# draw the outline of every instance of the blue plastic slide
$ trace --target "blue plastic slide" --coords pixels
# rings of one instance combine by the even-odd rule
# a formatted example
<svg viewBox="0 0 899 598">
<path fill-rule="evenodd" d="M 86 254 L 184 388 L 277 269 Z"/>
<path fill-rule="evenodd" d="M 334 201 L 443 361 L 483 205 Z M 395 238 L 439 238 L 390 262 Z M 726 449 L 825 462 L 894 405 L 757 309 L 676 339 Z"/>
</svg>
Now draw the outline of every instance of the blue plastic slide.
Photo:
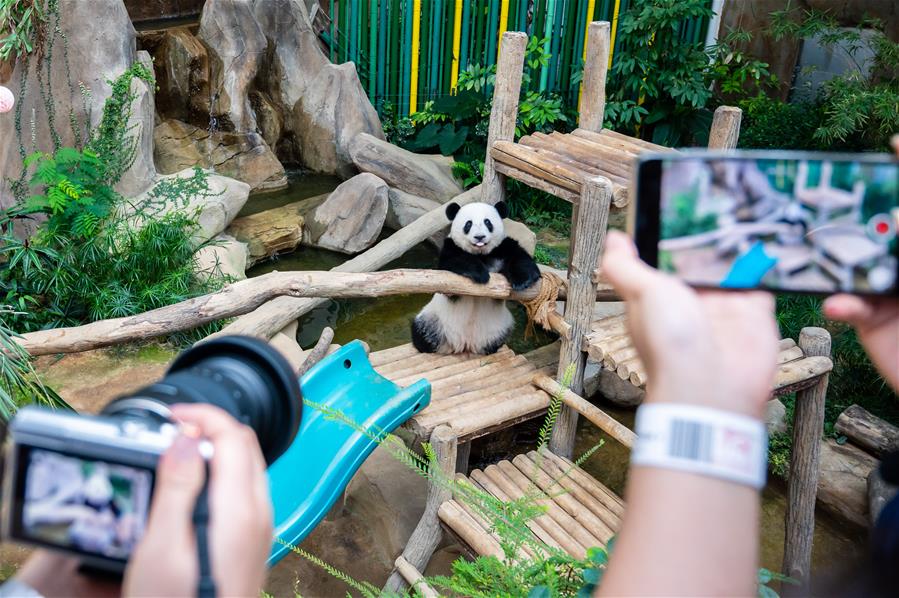
<svg viewBox="0 0 899 598">
<path fill-rule="evenodd" d="M 300 380 L 304 400 L 340 412 L 355 423 L 356 427 L 326 416 L 321 410 L 305 405 L 299 431 L 292 445 L 268 470 L 274 511 L 275 539 L 268 563 L 273 566 L 291 550 L 280 541 L 297 546 L 326 515 L 360 466 L 376 447 L 376 441 L 359 430 L 391 432 L 430 403 L 430 384 L 422 379 L 404 390 L 380 375 L 372 368 L 361 342 L 353 341 L 327 357 L 310 369 Z"/>
</svg>

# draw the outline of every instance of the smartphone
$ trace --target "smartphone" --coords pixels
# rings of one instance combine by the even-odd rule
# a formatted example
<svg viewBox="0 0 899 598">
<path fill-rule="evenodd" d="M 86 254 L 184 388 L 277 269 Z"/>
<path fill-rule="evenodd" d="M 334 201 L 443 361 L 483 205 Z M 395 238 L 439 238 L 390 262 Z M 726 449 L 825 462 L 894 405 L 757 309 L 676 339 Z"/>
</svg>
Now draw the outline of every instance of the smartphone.
<svg viewBox="0 0 899 598">
<path fill-rule="evenodd" d="M 727 153 L 699 151 L 676 154 L 652 154 L 640 158 L 636 172 L 636 199 L 628 223 L 643 261 L 699 287 L 740 289 L 759 288 L 776 291 L 823 294 L 845 292 L 866 295 L 899 295 L 899 162 L 889 154 L 835 154 L 772 151 Z"/>
</svg>

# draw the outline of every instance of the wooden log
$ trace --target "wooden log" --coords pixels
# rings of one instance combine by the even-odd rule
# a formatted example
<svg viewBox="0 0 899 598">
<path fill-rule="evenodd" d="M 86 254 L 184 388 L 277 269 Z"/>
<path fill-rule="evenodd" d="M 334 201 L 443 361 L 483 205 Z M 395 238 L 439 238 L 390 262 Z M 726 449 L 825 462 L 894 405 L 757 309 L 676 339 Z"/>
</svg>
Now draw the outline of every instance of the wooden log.
<svg viewBox="0 0 899 598">
<path fill-rule="evenodd" d="M 439 598 L 439 594 L 428 584 L 420 572 L 407 561 L 403 556 L 399 556 L 395 561 L 395 568 L 405 580 L 408 585 L 417 590 L 425 598 Z"/>
<path fill-rule="evenodd" d="M 607 176 L 613 183 L 627 184 L 628 164 L 621 162 L 621 155 L 615 156 L 616 162 L 609 159 L 612 152 L 607 152 L 605 148 L 598 146 L 593 147 L 597 151 L 591 152 L 581 149 L 576 143 L 569 141 L 569 137 L 558 133 L 554 136 L 538 133 L 520 138 L 519 144 L 546 152 L 548 157 L 590 174 Z"/>
<path fill-rule="evenodd" d="M 592 334 L 586 336 L 584 342 L 584 350 L 588 352 L 589 356 L 597 362 L 602 362 L 609 353 L 622 349 L 631 345 L 632 341 L 627 333 L 623 332 L 618 335 L 610 335 L 597 337 Z"/>
<path fill-rule="evenodd" d="M 804 382 L 824 375 L 832 371 L 833 363 L 829 357 L 821 356 L 811 356 L 778 365 L 775 376 L 774 390 L 779 391 L 799 386 L 807 386 Z"/>
<path fill-rule="evenodd" d="M 594 478 L 575 465 L 574 463 L 555 454 L 551 451 L 544 451 L 542 457 L 544 461 L 541 466 L 556 479 L 566 476 L 571 478 L 584 488 L 605 506 L 619 517 L 623 517 L 624 511 L 624 502 L 610 490 Z M 530 458 L 536 462 L 539 454 L 535 451 L 528 452 Z"/>
<path fill-rule="evenodd" d="M 575 512 L 570 513 L 577 519 L 583 520 L 585 525 L 592 529 L 601 540 L 605 533 L 614 534 L 621 525 L 621 518 L 579 483 L 570 475 L 563 471 L 551 460 L 535 451 L 525 454 L 520 454 L 513 459 L 513 463 L 526 475 L 532 477 L 542 485 L 547 480 L 551 481 L 554 489 L 553 494 L 567 493 L 574 498 L 578 506 Z M 609 540 L 605 538 L 603 545 Z"/>
<path fill-rule="evenodd" d="M 440 519 L 461 539 L 479 555 L 486 556 L 493 556 L 502 560 L 505 554 L 499 542 L 466 513 L 462 509 L 455 501 L 448 501 L 440 506 L 438 513 Z"/>
<path fill-rule="evenodd" d="M 435 292 L 488 297 L 499 299 L 531 299 L 539 293 L 539 284 L 520 292 L 513 292 L 505 277 L 495 273 L 487 284 L 481 285 L 459 275 L 437 270 L 397 270 L 378 272 L 338 272 L 333 270 L 316 272 L 276 272 L 227 285 L 220 291 L 133 316 L 99 321 L 77 327 L 60 328 L 23 334 L 17 341 L 33 356 L 84 351 L 111 345 L 143 340 L 194 328 L 209 322 L 248 313 L 260 306 L 282 299 L 325 297 L 374 297 L 402 294 L 430 294 Z M 261 325 L 260 336 L 266 336 L 272 319 Z M 227 326 L 219 335 L 226 331 L 241 332 L 241 326 L 236 331 Z M 279 312 L 276 320 L 281 321 L 283 313 Z"/>
<path fill-rule="evenodd" d="M 496 468 L 521 491 L 521 496 L 538 496 L 538 503 L 545 506 L 548 517 L 572 539 L 584 548 L 584 556 L 586 553 L 586 549 L 593 546 L 600 546 L 604 543 L 599 536 L 595 535 L 557 502 L 565 495 L 559 493 L 557 488 L 555 492 L 538 492 L 539 486 L 509 461 L 503 460 L 489 468 Z"/>
<path fill-rule="evenodd" d="M 605 362 L 609 368 L 615 370 L 620 364 L 638 357 L 637 348 L 631 345 L 608 353 L 605 359 Z"/>
<path fill-rule="evenodd" d="M 634 356 L 624 360 L 615 367 L 615 371 L 621 380 L 630 380 L 630 376 L 632 372 L 642 368 L 642 362 L 637 354 Z"/>
<path fill-rule="evenodd" d="M 580 196 L 579 191 L 573 191 L 565 187 L 554 184 L 543 178 L 534 175 L 513 165 L 494 160 L 494 165 L 495 171 L 507 176 L 523 182 L 529 186 L 546 192 L 550 194 L 573 203 L 579 201 Z M 522 165 L 524 164 L 510 157 L 510 162 Z"/>
<path fill-rule="evenodd" d="M 569 488 L 577 486 L 573 484 L 564 485 L 564 481 L 570 482 L 570 478 L 564 476 L 560 479 L 556 479 L 551 476 L 536 463 L 530 460 L 524 455 L 517 455 L 511 463 L 518 471 L 519 475 L 524 476 L 538 487 L 545 495 L 553 497 L 553 501 L 557 504 L 592 536 L 594 541 L 586 546 L 604 546 L 614 533 L 613 529 L 581 500 L 585 499 L 593 502 L 597 502 L 585 492 L 576 493 Z"/>
<path fill-rule="evenodd" d="M 389 376 L 394 382 L 402 386 L 410 384 L 424 375 L 432 384 L 465 373 L 472 374 L 473 372 L 480 373 L 484 367 L 502 361 L 508 361 L 513 359 L 517 356 L 507 347 L 503 347 L 492 355 L 465 355 L 467 358 L 437 367 L 439 359 L 434 353 L 427 356 L 432 358 L 426 361 L 429 367 L 424 369 L 418 367 L 414 367 L 408 370 L 401 370 Z"/>
<path fill-rule="evenodd" d="M 847 437 L 855 444 L 877 457 L 881 458 L 886 454 L 899 450 L 899 428 L 877 417 L 858 405 L 852 405 L 840 414 L 834 426 L 837 432 Z"/>
<path fill-rule="evenodd" d="M 558 132 L 554 132 L 548 135 L 535 133 L 533 137 L 537 139 L 545 139 L 560 147 L 564 153 L 575 157 L 580 161 L 592 166 L 604 174 L 608 172 L 614 175 L 610 180 L 627 186 L 633 167 L 633 160 L 630 155 L 622 156 L 622 152 L 614 148 L 589 141 L 584 138 Z"/>
<path fill-rule="evenodd" d="M 868 453 L 850 443 L 838 444 L 834 438 L 827 438 L 820 441 L 819 473 L 817 491 L 817 505 L 825 509 L 842 521 L 862 530 L 867 529 L 869 522 L 868 480 L 872 472 L 876 470 L 878 461 Z"/>
<path fill-rule="evenodd" d="M 777 363 L 781 364 L 803 358 L 804 354 L 799 346 L 794 346 L 794 347 L 783 350 L 778 353 Z"/>
<path fill-rule="evenodd" d="M 377 368 L 383 365 L 401 361 L 414 355 L 420 354 L 411 343 L 396 346 L 370 354 L 370 361 L 373 367 Z"/>
<path fill-rule="evenodd" d="M 495 168 L 495 159 L 490 150 L 499 141 L 513 141 L 517 122 L 519 98 L 523 73 L 525 55 L 528 38 L 527 33 L 515 32 L 505 32 L 501 39 L 496 72 L 494 92 L 488 131 L 487 148 L 481 192 L 481 201 L 492 204 L 505 200 L 505 186 L 502 177 Z"/>
<path fill-rule="evenodd" d="M 638 155 L 645 152 L 660 153 L 676 153 L 676 150 L 622 134 L 616 132 L 609 129 L 604 129 L 599 133 L 579 128 L 574 130 L 571 134 L 594 142 L 603 145 L 614 147 L 628 147 Z"/>
<path fill-rule="evenodd" d="M 444 229 L 448 224 L 444 207 L 440 206 L 418 219 L 413 223 L 380 242 L 370 249 L 330 270 L 341 272 L 369 272 L 379 269 L 402 255 L 412 247 L 428 239 L 431 235 Z M 307 298 L 280 297 L 229 324 L 218 335 L 243 334 L 269 338 L 289 323 L 327 301 L 320 298 L 311 299 Z M 482 199 L 480 187 L 475 187 L 455 197 L 453 201 L 461 205 Z"/>
<path fill-rule="evenodd" d="M 782 567 L 785 574 L 800 581 L 797 593 L 805 592 L 809 579 L 812 544 L 815 524 L 814 513 L 818 482 L 820 454 L 820 441 L 823 431 L 824 409 L 828 378 L 824 374 L 812 388 L 797 393 L 794 417 L 793 441 L 788 484 L 788 502 L 786 512 L 784 554 Z M 807 356 L 829 358 L 831 345 L 830 333 L 821 328 L 808 327 L 800 332 L 799 346 Z"/>
<path fill-rule="evenodd" d="M 596 293 L 596 287 L 591 275 L 599 259 L 605 238 L 612 195 L 611 183 L 602 176 L 586 181 L 574 226 L 575 235 L 573 240 L 571 264 L 569 268 L 568 297 L 565 304 L 565 319 L 571 327 L 571 338 L 562 340 L 557 378 L 562 381 L 570 365 L 575 369 L 570 388 L 576 395 L 582 395 L 586 356 L 582 350 L 584 337 L 590 330 Z M 566 404 L 562 409 L 554 427 L 550 443 L 550 449 L 562 456 L 570 457 L 573 452 L 578 412 Z"/>
<path fill-rule="evenodd" d="M 454 477 L 458 439 L 454 431 L 448 426 L 442 426 L 434 430 L 430 442 L 436 457 L 436 463 L 432 465 L 432 478 L 438 478 L 438 482 L 430 479 L 424 514 L 412 534 L 401 556 L 418 570 L 424 570 L 442 538 L 438 509 L 453 497 L 450 482 Z M 385 591 L 398 592 L 404 587 L 404 579 L 395 569 L 391 574 L 385 586 Z"/>
<path fill-rule="evenodd" d="M 619 336 L 624 333 L 627 333 L 627 318 L 626 314 L 619 314 L 619 315 L 607 317 L 602 319 L 591 322 L 590 329 L 590 336 Z"/>
<path fill-rule="evenodd" d="M 469 463 L 471 448 L 471 443 L 469 440 L 468 442 L 464 442 L 459 445 L 457 451 L 457 458 L 455 467 L 457 472 L 462 473 L 467 473 L 469 468 Z"/>
<path fill-rule="evenodd" d="M 504 402 L 480 413 L 467 413 L 451 423 L 457 431 L 460 438 L 467 441 L 487 435 L 499 429 L 503 429 L 538 416 L 546 410 L 549 404 L 549 397 L 545 392 L 539 391 L 528 393 L 521 393 L 517 400 Z"/>
<path fill-rule="evenodd" d="M 547 156 L 536 148 L 516 144 L 510 141 L 499 141 L 490 148 L 489 154 L 497 160 L 515 167 L 557 185 L 575 192 L 580 192 L 584 180 L 590 176 L 587 172 L 564 164 L 559 161 L 553 160 L 551 156 Z"/>
<path fill-rule="evenodd" d="M 592 22 L 588 25 L 586 57 L 583 73 L 583 85 L 578 126 L 586 130 L 598 132 L 602 130 L 606 97 L 606 79 L 609 62 L 610 44 L 610 23 L 602 21 Z"/>
<path fill-rule="evenodd" d="M 334 331 L 329 327 L 325 327 L 322 331 L 319 339 L 311 350 L 305 355 L 305 359 L 299 367 L 297 373 L 298 377 L 302 377 L 306 372 L 328 354 L 334 335 Z"/>
<path fill-rule="evenodd" d="M 879 467 L 875 467 L 868 476 L 867 481 L 867 491 L 869 510 L 869 522 L 873 529 L 882 510 L 899 492 L 899 487 L 890 484 L 885 481 L 879 471 Z"/>
<path fill-rule="evenodd" d="M 632 448 L 636 435 L 632 431 L 597 407 L 569 389 L 565 389 L 557 382 L 545 374 L 536 374 L 533 379 L 534 384 L 548 393 L 553 397 L 560 397 L 563 403 L 585 417 L 592 423 L 628 448 Z"/>
<path fill-rule="evenodd" d="M 715 110 L 710 132 L 708 148 L 715 150 L 731 150 L 736 148 L 738 142 L 742 113 L 740 108 L 728 106 L 720 106 Z"/>
<path fill-rule="evenodd" d="M 466 497 L 465 493 L 456 490 L 453 494 L 453 499 L 450 503 L 457 506 L 475 522 L 481 529 L 486 531 L 490 537 L 494 539 L 499 543 L 501 538 L 492 530 L 493 524 L 485 519 L 477 509 L 470 504 L 471 499 Z M 462 474 L 457 472 L 456 477 L 456 489 L 463 485 L 473 488 L 479 492 L 489 494 L 486 490 L 474 481 Z M 531 546 L 521 546 L 518 553 L 519 558 L 530 559 L 536 558 Z"/>
<path fill-rule="evenodd" d="M 628 377 L 629 381 L 634 385 L 640 388 L 645 387 L 648 377 L 644 367 L 641 361 L 639 367 L 630 370 Z"/>
<path fill-rule="evenodd" d="M 248 267 L 281 253 L 292 251 L 302 242 L 304 217 L 308 200 L 303 200 L 277 208 L 238 218 L 232 221 L 226 230 L 226 233 L 247 244 L 249 255 L 247 262 Z M 322 201 L 327 198 L 327 193 L 316 198 Z"/>
<path fill-rule="evenodd" d="M 780 351 L 784 351 L 792 348 L 797 346 L 795 341 L 791 338 L 780 339 L 778 349 Z"/>
</svg>

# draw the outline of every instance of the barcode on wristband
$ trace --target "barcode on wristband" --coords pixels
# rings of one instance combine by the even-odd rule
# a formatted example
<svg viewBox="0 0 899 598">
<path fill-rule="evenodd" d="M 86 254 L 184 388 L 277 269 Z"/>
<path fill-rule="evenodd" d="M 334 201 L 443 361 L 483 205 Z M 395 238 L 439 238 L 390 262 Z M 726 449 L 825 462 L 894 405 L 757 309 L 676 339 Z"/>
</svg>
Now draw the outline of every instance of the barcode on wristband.
<svg viewBox="0 0 899 598">
<path fill-rule="evenodd" d="M 700 422 L 677 419 L 672 419 L 669 452 L 670 456 L 694 461 L 707 462 L 712 462 L 712 446 L 714 427 Z"/>
</svg>

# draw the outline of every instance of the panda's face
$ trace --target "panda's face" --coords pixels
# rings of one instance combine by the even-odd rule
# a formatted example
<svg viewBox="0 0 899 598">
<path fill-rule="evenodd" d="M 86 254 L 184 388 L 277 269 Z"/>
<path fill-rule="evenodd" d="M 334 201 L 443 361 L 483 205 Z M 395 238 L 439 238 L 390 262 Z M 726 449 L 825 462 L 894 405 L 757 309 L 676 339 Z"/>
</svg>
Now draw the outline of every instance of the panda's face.
<svg viewBox="0 0 899 598">
<path fill-rule="evenodd" d="M 448 204 L 447 209 L 447 214 L 452 221 L 450 233 L 450 237 L 458 247 L 470 253 L 477 254 L 487 254 L 497 247 L 505 238 L 503 222 L 503 217 L 496 207 L 485 203 L 476 202 L 468 204 L 460 208 L 455 204 Z"/>
</svg>

